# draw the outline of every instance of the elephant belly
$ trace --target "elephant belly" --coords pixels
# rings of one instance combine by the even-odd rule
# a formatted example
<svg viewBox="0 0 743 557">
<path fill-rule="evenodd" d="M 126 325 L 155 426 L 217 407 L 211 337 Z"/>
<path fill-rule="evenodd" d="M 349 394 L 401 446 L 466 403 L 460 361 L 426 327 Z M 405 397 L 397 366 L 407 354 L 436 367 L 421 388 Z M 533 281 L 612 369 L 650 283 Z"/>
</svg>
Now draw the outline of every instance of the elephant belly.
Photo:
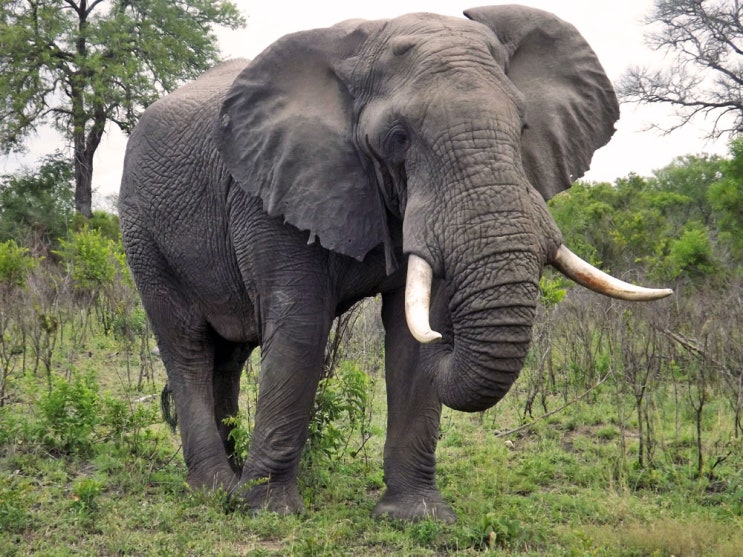
<svg viewBox="0 0 743 557">
<path fill-rule="evenodd" d="M 258 330 L 255 324 L 255 317 L 251 307 L 247 308 L 243 311 L 236 312 L 235 307 L 230 304 L 224 304 L 218 303 L 213 306 L 207 315 L 207 321 L 219 336 L 231 342 L 241 343 L 260 344 Z"/>
</svg>

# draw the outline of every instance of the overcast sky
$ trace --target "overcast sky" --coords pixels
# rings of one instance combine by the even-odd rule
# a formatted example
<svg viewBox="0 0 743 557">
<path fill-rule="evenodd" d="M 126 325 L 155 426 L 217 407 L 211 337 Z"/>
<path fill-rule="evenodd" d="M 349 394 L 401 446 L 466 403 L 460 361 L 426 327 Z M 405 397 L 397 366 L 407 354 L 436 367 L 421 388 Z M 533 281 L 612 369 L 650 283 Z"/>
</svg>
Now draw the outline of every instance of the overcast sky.
<svg viewBox="0 0 743 557">
<path fill-rule="evenodd" d="M 468 0 L 373 0 L 367 3 L 337 0 L 235 0 L 247 20 L 247 27 L 237 31 L 217 30 L 223 55 L 228 58 L 241 57 L 252 58 L 272 42 L 286 33 L 318 27 L 325 27 L 349 18 L 377 19 L 394 17 L 405 13 L 425 11 L 461 17 L 463 10 L 482 4 Z M 658 107 L 622 105 L 617 131 L 608 145 L 595 153 L 591 168 L 585 179 L 597 181 L 612 181 L 633 172 L 645 175 L 667 164 L 676 156 L 706 152 L 723 154 L 727 152 L 725 141 L 714 143 L 704 139 L 705 122 L 701 120 L 695 128 L 686 127 L 666 137 L 645 128 L 667 120 L 671 113 Z M 643 33 L 646 29 L 643 20 L 651 9 L 652 0 L 523 0 L 519 3 L 551 11 L 576 26 L 596 52 L 610 79 L 616 82 L 627 67 L 647 64 L 659 58 L 644 46 Z M 105 196 L 118 192 L 126 139 L 117 129 L 109 129 L 99 148 L 94 163 L 94 204 L 101 205 Z M 23 161 L 28 164 L 64 145 L 52 132 L 44 132 L 29 141 L 29 151 L 23 158 L 11 157 L 0 161 L 0 173 L 14 172 Z"/>
</svg>

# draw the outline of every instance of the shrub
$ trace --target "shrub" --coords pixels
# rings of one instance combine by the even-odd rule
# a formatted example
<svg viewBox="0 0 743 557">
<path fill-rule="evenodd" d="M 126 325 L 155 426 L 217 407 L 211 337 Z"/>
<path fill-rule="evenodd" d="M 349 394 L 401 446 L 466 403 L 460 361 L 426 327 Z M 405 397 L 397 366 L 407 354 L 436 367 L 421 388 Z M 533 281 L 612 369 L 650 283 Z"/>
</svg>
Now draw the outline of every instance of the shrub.
<svg viewBox="0 0 743 557">
<path fill-rule="evenodd" d="M 75 378 L 72 383 L 60 378 L 55 381 L 51 390 L 40 399 L 41 422 L 37 425 L 39 437 L 48 448 L 66 453 L 90 453 L 93 446 L 95 427 L 100 423 L 100 400 L 97 384 L 92 375 Z"/>
<path fill-rule="evenodd" d="M 66 236 L 74 210 L 73 172 L 71 161 L 57 153 L 42 160 L 38 169 L 22 171 L 15 175 L 0 176 L 0 242 L 12 238 L 29 247 L 36 253 L 44 253 L 56 246 L 57 239 Z"/>
<path fill-rule="evenodd" d="M 713 257 L 707 230 L 698 223 L 690 223 L 679 238 L 672 242 L 668 258 L 670 263 L 670 272 L 671 278 L 675 278 L 683 273 L 693 278 L 697 278 L 713 274 L 718 267 Z"/>
<path fill-rule="evenodd" d="M 61 249 L 55 253 L 60 256 L 70 275 L 76 288 L 81 291 L 95 293 L 112 282 L 117 273 L 118 261 L 115 254 L 116 250 L 113 241 L 103 236 L 100 231 L 84 226 L 80 231 L 73 233 L 69 239 L 60 241 Z"/>
<path fill-rule="evenodd" d="M 369 376 L 353 362 L 347 360 L 342 362 L 334 375 L 321 380 L 318 389 L 309 427 L 307 458 L 311 461 L 323 458 L 334 459 L 343 455 L 348 446 L 351 436 L 362 428 L 365 421 L 368 402 Z"/>
<path fill-rule="evenodd" d="M 27 274 L 37 265 L 38 261 L 30 256 L 27 248 L 18 246 L 13 239 L 0 243 L 0 286 L 9 289 L 16 287 L 25 287 L 27 280 Z"/>
</svg>

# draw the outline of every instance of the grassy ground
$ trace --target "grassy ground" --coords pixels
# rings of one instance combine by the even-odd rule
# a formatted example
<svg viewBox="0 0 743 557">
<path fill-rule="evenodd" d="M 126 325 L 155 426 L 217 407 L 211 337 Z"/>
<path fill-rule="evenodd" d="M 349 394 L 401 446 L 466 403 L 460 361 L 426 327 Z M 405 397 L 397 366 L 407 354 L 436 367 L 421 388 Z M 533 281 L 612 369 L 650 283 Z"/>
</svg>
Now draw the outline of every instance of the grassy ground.
<svg viewBox="0 0 743 557">
<path fill-rule="evenodd" d="M 86 381 L 69 381 L 67 395 L 51 403 L 42 378 L 14 376 L 10 392 L 15 393 L 0 414 L 0 555 L 472 555 L 491 551 L 501 555 L 578 555 L 739 556 L 743 545 L 743 457 L 733 441 L 720 445 L 718 465 L 701 479 L 693 479 L 693 444 L 684 427 L 662 435 L 663 424 L 658 424 L 658 457 L 653 468 L 640 469 L 635 465 L 637 437 L 630 420 L 618 420 L 614 390 L 610 386 L 511 436 L 497 434 L 521 424 L 518 392 L 486 414 L 468 415 L 445 410 L 438 454 L 440 488 L 459 514 L 459 523 L 449 527 L 428 520 L 414 524 L 372 520 L 370 513 L 383 488 L 381 453 L 384 439 L 384 382 L 377 377 L 369 388 L 374 392 L 366 443 L 356 433 L 330 452 L 306 461 L 301 484 L 308 511 L 301 517 L 283 517 L 266 513 L 252 516 L 231 512 L 220 494 L 190 492 L 184 483 L 185 471 L 177 437 L 159 419 L 157 394 L 165 379 L 161 368 L 141 393 L 127 388 L 122 356 L 110 357 L 113 347 L 103 339 L 88 355 L 76 356 L 74 377 L 91 377 Z M 716 415 L 712 404 L 708 419 L 713 429 Z M 253 393 L 246 388 L 248 403 Z"/>
</svg>

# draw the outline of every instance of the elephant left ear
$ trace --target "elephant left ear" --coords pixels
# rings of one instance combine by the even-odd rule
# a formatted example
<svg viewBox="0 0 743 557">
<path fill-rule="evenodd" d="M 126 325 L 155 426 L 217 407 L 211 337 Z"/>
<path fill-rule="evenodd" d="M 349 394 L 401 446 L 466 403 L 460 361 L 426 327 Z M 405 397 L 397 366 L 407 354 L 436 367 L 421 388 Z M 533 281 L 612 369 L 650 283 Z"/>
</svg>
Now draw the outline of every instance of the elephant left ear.
<svg viewBox="0 0 743 557">
<path fill-rule="evenodd" d="M 490 28 L 508 51 L 506 74 L 526 98 L 526 127 L 522 139 L 522 154 L 526 173 L 533 184 L 546 200 L 568 188 L 588 170 L 594 151 L 607 143 L 614 132 L 614 125 L 619 116 L 619 106 L 612 86 L 594 52 L 575 27 L 548 12 L 523 6 L 505 5 L 475 8 L 464 11 L 465 16 Z"/>
<path fill-rule="evenodd" d="M 373 248 L 383 242 L 390 250 L 383 202 L 364 160 L 359 154 L 353 141 L 354 121 L 353 100 L 346 85 L 333 69 L 335 65 L 354 55 L 371 31 L 370 25 L 359 23 L 287 35 L 269 47 L 245 68 L 233 82 L 223 101 L 215 138 L 222 159 L 239 186 L 252 195 L 260 197 L 266 212 L 302 230 L 309 231 L 309 243 L 317 237 L 323 247 L 360 260 Z"/>
</svg>

